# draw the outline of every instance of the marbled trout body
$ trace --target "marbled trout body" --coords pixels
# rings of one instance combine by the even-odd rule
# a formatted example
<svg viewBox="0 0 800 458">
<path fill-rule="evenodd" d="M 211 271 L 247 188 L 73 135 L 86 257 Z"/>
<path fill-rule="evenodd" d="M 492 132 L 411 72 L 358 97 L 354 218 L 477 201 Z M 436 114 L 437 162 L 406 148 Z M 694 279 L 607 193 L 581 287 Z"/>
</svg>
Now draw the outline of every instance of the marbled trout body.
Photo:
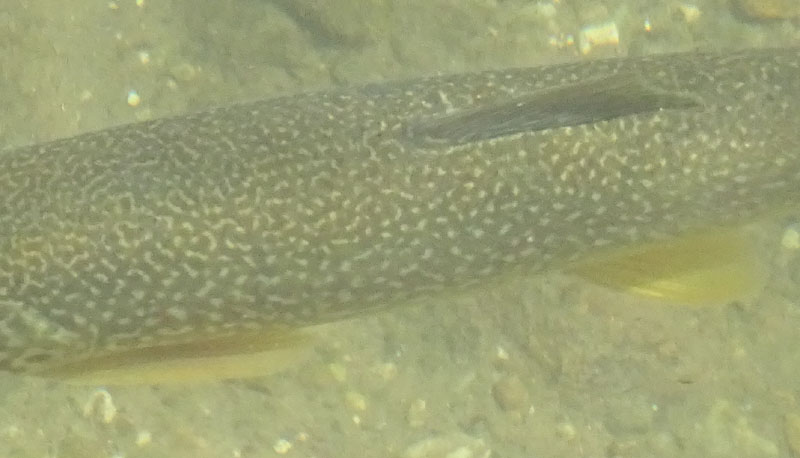
<svg viewBox="0 0 800 458">
<path fill-rule="evenodd" d="M 558 267 L 593 253 L 719 225 L 744 223 L 800 200 L 800 50 L 755 51 L 726 55 L 676 55 L 438 77 L 286 97 L 109 129 L 3 152 L 0 162 L 0 369 L 45 372 L 66 360 L 80 360 L 228 336 L 286 326 L 290 328 L 352 316 L 374 307 L 411 300 L 421 295 L 469 286 L 520 268 L 532 272 Z"/>
</svg>

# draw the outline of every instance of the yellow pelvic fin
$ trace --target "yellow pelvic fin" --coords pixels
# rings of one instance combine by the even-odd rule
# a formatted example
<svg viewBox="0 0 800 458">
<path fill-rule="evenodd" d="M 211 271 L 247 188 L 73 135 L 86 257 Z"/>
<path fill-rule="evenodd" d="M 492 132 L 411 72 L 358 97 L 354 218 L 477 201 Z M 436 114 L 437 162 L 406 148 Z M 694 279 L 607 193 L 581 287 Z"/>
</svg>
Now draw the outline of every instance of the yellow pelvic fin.
<svg viewBox="0 0 800 458">
<path fill-rule="evenodd" d="M 765 271 L 757 255 L 754 241 L 742 229 L 736 230 L 730 229 L 687 235 L 677 239 L 640 246 L 604 257 L 579 263 L 567 269 L 569 273 L 576 274 L 594 283 L 622 291 L 685 305 L 719 305 L 736 300 L 746 299 L 757 293 L 765 281 Z"/>
<path fill-rule="evenodd" d="M 91 384 L 121 385 L 205 382 L 216 380 L 265 376 L 282 370 L 301 359 L 303 352 L 308 349 L 310 337 L 307 333 L 295 330 L 273 330 L 264 332 L 235 334 L 228 336 L 198 339 L 176 344 L 157 345 L 109 352 L 69 361 L 42 369 L 37 375 L 62 379 L 69 383 L 82 385 Z"/>
</svg>

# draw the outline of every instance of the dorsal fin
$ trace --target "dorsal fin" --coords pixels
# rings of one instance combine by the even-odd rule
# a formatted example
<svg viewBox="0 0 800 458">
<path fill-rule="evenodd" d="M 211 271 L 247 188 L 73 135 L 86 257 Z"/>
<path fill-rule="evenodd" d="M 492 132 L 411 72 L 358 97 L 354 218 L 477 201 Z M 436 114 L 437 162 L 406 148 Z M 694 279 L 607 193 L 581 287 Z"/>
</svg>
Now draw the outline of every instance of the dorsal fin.
<svg viewBox="0 0 800 458">
<path fill-rule="evenodd" d="M 643 77 L 635 73 L 626 72 L 599 78 L 593 78 L 570 84 L 539 90 L 500 101 L 412 122 L 407 129 L 408 138 L 413 142 L 457 145 L 521 133 L 547 129 L 587 124 L 619 117 L 656 111 L 664 109 L 684 109 L 701 105 L 699 98 L 690 94 L 672 92 L 660 89 L 646 83 Z"/>
</svg>

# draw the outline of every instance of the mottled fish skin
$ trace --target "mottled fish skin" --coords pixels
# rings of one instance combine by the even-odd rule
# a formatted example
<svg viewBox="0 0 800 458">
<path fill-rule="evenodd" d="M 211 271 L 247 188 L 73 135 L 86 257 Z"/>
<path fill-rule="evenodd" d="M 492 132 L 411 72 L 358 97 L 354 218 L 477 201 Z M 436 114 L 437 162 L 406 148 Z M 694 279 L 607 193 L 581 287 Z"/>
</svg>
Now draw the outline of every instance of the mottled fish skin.
<svg viewBox="0 0 800 458">
<path fill-rule="evenodd" d="M 409 301 L 426 294 L 470 286 L 518 270 L 534 272 L 555 268 L 595 252 L 716 225 L 745 223 L 800 199 L 800 50 L 757 50 L 725 55 L 692 54 L 590 62 L 546 67 L 438 77 L 286 97 L 108 129 L 58 141 L 4 151 L 0 159 L 0 370 L 28 371 L 57 360 L 281 326 L 295 327 L 353 316 L 373 308 Z M 531 125 L 512 119 L 506 128 L 488 112 L 506 117 L 540 91 L 574 86 L 575 90 L 617 77 L 632 79 L 660 94 L 674 94 L 678 102 L 646 110 Z M 585 103 L 585 98 L 566 98 L 564 105 Z"/>
</svg>

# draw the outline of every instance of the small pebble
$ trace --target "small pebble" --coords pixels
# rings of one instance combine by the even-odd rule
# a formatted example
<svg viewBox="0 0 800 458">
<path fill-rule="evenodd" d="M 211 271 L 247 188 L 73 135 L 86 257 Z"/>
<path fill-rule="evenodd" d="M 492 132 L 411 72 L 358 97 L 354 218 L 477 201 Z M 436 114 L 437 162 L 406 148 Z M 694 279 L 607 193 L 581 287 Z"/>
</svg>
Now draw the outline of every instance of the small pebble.
<svg viewBox="0 0 800 458">
<path fill-rule="evenodd" d="M 292 443 L 285 439 L 281 438 L 276 441 L 273 445 L 273 450 L 278 454 L 282 455 L 287 453 L 292 447 Z"/>
<path fill-rule="evenodd" d="M 559 437 L 566 440 L 571 440 L 575 438 L 577 434 L 576 428 L 570 423 L 562 423 L 557 426 L 556 431 Z"/>
<path fill-rule="evenodd" d="M 509 355 L 507 351 L 501 346 L 498 345 L 496 349 L 496 357 L 498 360 L 505 361 L 509 360 Z"/>
<path fill-rule="evenodd" d="M 676 7 L 680 12 L 684 18 L 685 22 L 690 23 L 696 22 L 701 16 L 701 12 L 699 8 L 695 5 L 691 4 L 680 4 Z"/>
<path fill-rule="evenodd" d="M 109 392 L 104 389 L 97 389 L 91 394 L 89 399 L 84 406 L 83 411 L 84 417 L 88 417 L 94 414 L 98 414 L 103 423 L 110 424 L 116 418 L 117 410 Z"/>
<path fill-rule="evenodd" d="M 619 30 L 614 22 L 607 23 L 585 27 L 580 31 L 578 40 L 580 52 L 584 55 L 586 55 L 593 51 L 593 48 L 607 46 L 616 46 L 620 44 Z"/>
<path fill-rule="evenodd" d="M 345 394 L 345 401 L 347 405 L 351 410 L 360 411 L 365 411 L 367 408 L 367 401 L 365 397 L 361 394 L 354 391 L 350 391 Z"/>
<path fill-rule="evenodd" d="M 491 456 L 492 452 L 486 445 L 483 440 L 474 438 L 463 434 L 455 433 L 455 434 L 444 436 L 436 436 L 425 439 L 411 445 L 400 455 L 404 458 L 487 458 Z"/>
<path fill-rule="evenodd" d="M 345 366 L 341 364 L 337 363 L 331 363 L 328 367 L 331 374 L 334 379 L 338 382 L 343 383 L 347 378 L 347 370 Z"/>
<path fill-rule="evenodd" d="M 550 19 L 555 18 L 557 13 L 556 7 L 554 3 L 544 2 L 538 2 L 531 6 L 539 16 L 543 18 Z"/>
<path fill-rule="evenodd" d="M 140 447 L 144 447 L 148 445 L 152 442 L 152 434 L 148 431 L 141 431 L 137 433 L 136 442 L 135 440 L 136 445 Z"/>
<path fill-rule="evenodd" d="M 22 431 L 19 427 L 15 425 L 12 425 L 7 427 L 2 430 L 2 436 L 7 437 L 5 438 L 12 439 L 18 437 L 21 435 Z"/>
<path fill-rule="evenodd" d="M 425 423 L 428 417 L 427 404 L 424 399 L 416 399 L 410 405 L 406 416 L 409 426 L 416 428 L 422 427 Z"/>
<path fill-rule="evenodd" d="M 526 411 L 529 403 L 529 394 L 526 387 L 516 375 L 503 377 L 494 384 L 492 388 L 492 394 L 496 402 L 503 411 Z"/>
<path fill-rule="evenodd" d="M 800 246 L 800 232 L 794 227 L 788 227 L 784 232 L 782 238 L 781 243 L 784 249 L 791 250 L 797 250 Z"/>
<path fill-rule="evenodd" d="M 127 102 L 129 106 L 134 107 L 138 106 L 141 102 L 141 97 L 138 93 L 138 92 L 134 90 L 130 90 L 127 95 Z"/>
<path fill-rule="evenodd" d="M 383 363 L 377 366 L 373 371 L 378 374 L 383 381 L 389 381 L 397 376 L 397 366 L 393 363 L 389 362 L 387 363 Z"/>
</svg>

